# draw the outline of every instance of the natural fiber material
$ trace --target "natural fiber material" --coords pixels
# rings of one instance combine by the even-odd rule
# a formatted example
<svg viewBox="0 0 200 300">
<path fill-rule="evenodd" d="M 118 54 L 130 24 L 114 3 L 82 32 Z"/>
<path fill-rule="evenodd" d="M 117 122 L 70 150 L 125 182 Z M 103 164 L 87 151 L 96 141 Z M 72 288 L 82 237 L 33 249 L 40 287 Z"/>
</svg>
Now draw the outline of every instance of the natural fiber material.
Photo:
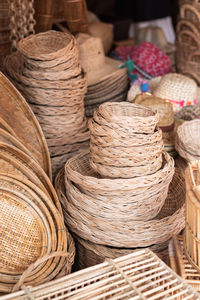
<svg viewBox="0 0 200 300">
<path fill-rule="evenodd" d="M 153 92 L 154 95 L 169 101 L 173 103 L 174 110 L 176 113 L 182 106 L 194 104 L 194 100 L 196 100 L 197 90 L 197 86 L 194 80 L 180 74 L 176 74 L 170 73 L 171 74 L 167 74 L 162 77 L 160 82 Z"/>
<path fill-rule="evenodd" d="M 189 298 L 196 300 L 199 298 L 198 293 L 189 285 L 178 276 L 157 257 L 153 252 L 148 249 L 141 250 L 138 250 L 128 255 L 112 260 L 108 260 L 101 264 L 67 276 L 35 288 L 29 287 L 23 287 L 24 290 L 2 297 L 2 300 L 14 299 L 26 300 L 30 295 L 34 299 L 39 299 L 43 300 L 51 297 L 58 298 L 58 296 L 61 300 L 74 298 L 74 300 L 82 299 L 82 300 L 99 298 L 100 300 L 107 299 L 147 299 L 151 297 L 160 299 L 165 298 L 167 299 L 174 298 L 185 300 Z"/>
<path fill-rule="evenodd" d="M 30 36 L 26 38 L 21 40 L 18 44 L 18 48 L 23 55 L 27 56 L 27 57 L 32 59 L 45 61 L 52 60 L 53 60 L 61 56 L 63 56 L 67 54 L 69 49 L 71 45 L 71 35 L 66 33 L 62 33 L 57 31 L 47 31 L 47 32 L 34 35 L 30 35 Z"/>
<path fill-rule="evenodd" d="M 170 241 L 169 246 L 169 252 L 170 266 L 173 271 L 174 271 L 181 277 L 197 291 L 199 292 L 200 290 L 200 274 L 193 266 L 188 260 L 185 254 L 183 242 L 183 236 L 181 235 L 176 235 L 178 236 L 174 236 L 172 241 Z"/>
<path fill-rule="evenodd" d="M 1 209 L 1 259 L 1 273 L 0 288 L 1 292 L 12 292 L 13 286 L 16 291 L 25 281 L 25 284 L 37 285 L 42 282 L 46 282 L 51 278 L 56 278 L 60 273 L 65 274 L 70 272 L 74 256 L 74 246 L 71 238 L 64 227 L 63 219 L 47 195 L 42 192 L 42 190 L 29 181 L 19 177 L 5 174 L 0 176 L 0 185 L 2 206 Z M 7 234 L 3 235 L 6 229 Z M 16 235 L 20 238 L 16 239 Z M 33 263 L 34 268 L 31 267 Z"/>
<path fill-rule="evenodd" d="M 182 108 L 179 112 L 175 114 L 175 118 L 178 119 L 186 120 L 189 121 L 195 119 L 199 119 L 200 117 L 200 107 L 196 105 L 192 105 L 194 106 L 187 106 Z"/>
<path fill-rule="evenodd" d="M 191 121 L 185 122 L 180 126 L 179 127 L 177 131 L 176 142 L 175 147 L 179 154 L 188 161 L 197 160 L 198 160 L 200 156 L 199 145 L 200 124 L 200 120 L 196 119 Z"/>
<path fill-rule="evenodd" d="M 131 192 L 134 189 L 140 188 L 146 190 L 151 186 L 155 184 L 155 185 L 162 181 L 165 177 L 170 179 L 173 174 L 173 167 L 174 163 L 172 158 L 168 154 L 164 152 L 163 159 L 163 166 L 159 171 L 154 174 L 141 177 L 137 177 L 128 179 L 114 179 L 102 178 L 91 169 L 89 163 L 89 153 L 83 153 L 76 156 L 66 163 L 65 168 L 65 176 L 72 181 L 77 184 L 83 189 L 96 194 L 108 195 L 108 194 L 112 195 L 117 193 L 119 195 L 129 191 Z"/>
<path fill-rule="evenodd" d="M 34 27 L 36 22 L 35 23 L 34 17 L 35 9 L 34 11 L 33 2 L 35 1 L 31 0 L 26 1 L 20 0 L 15 1 L 13 0 L 9 0 L 10 18 L 10 24 L 11 33 L 12 49 L 16 51 L 17 45 L 17 44 L 20 40 L 29 35 L 35 33 Z"/>
<path fill-rule="evenodd" d="M 99 82 L 100 80 L 104 80 L 108 79 L 113 76 L 115 72 L 119 71 L 122 74 L 126 72 L 126 69 L 119 69 L 120 64 L 121 65 L 120 61 L 115 60 L 104 56 L 104 53 L 102 41 L 100 38 L 96 38 L 86 34 L 80 33 L 76 37 L 79 48 L 80 54 L 80 61 L 82 66 L 84 70 L 87 74 L 87 83 L 89 86 Z"/>
<path fill-rule="evenodd" d="M 199 232 L 198 221 L 200 209 L 199 201 L 200 197 L 199 188 L 199 183 L 200 165 L 199 161 L 192 161 L 188 166 L 185 173 L 186 179 L 186 224 L 184 244 L 185 252 L 186 255 L 191 264 L 200 272 L 200 262 L 198 250 L 199 248 Z"/>
<path fill-rule="evenodd" d="M 159 114 L 159 119 L 158 126 L 163 127 L 171 126 L 174 122 L 174 118 L 173 107 L 172 103 L 164 101 L 163 99 L 156 97 L 152 95 L 146 95 L 145 92 L 143 96 L 143 94 L 140 95 L 144 97 L 136 96 L 134 103 L 139 104 L 143 106 L 148 107 L 152 109 L 157 111 Z"/>
<path fill-rule="evenodd" d="M 74 242 L 75 240 L 76 249 L 76 253 L 75 262 L 73 268 L 76 271 L 96 265 L 105 261 L 105 260 L 117 258 L 126 255 L 133 253 L 134 251 L 141 250 L 145 250 L 145 248 L 117 248 L 101 245 L 95 244 L 88 241 L 84 240 L 77 236 L 73 234 Z M 166 263 L 168 262 L 168 250 L 167 248 L 168 244 L 168 240 L 167 242 L 160 245 L 153 245 L 148 247 L 149 249 L 155 253 L 161 259 Z"/>
<path fill-rule="evenodd" d="M 1 93 L 0 112 L 0 116 L 12 129 L 15 133 L 18 138 L 24 145 L 32 154 L 34 158 L 37 160 L 51 179 L 51 171 L 50 158 L 47 145 L 43 133 L 39 124 L 36 118 L 24 99 L 7 78 L 1 73 L 0 76 L 0 87 Z"/>
<path fill-rule="evenodd" d="M 118 127 L 118 128 L 122 126 L 126 128 L 130 128 L 133 132 L 140 133 L 152 133 L 155 129 L 155 127 L 159 119 L 159 115 L 155 112 L 150 109 L 142 107 L 140 105 L 123 102 L 119 103 L 113 103 L 115 102 L 109 103 L 109 102 L 102 105 L 100 106 L 98 111 L 101 116 L 112 124 L 114 123 L 114 126 Z M 135 127 L 135 123 L 137 124 L 137 128 L 133 128 Z"/>
<path fill-rule="evenodd" d="M 93 212 L 92 214 L 85 211 L 82 206 L 80 213 L 77 204 L 73 205 L 70 199 L 65 197 L 63 191 L 61 194 L 58 192 L 62 205 L 65 205 L 64 213 L 66 222 L 73 232 L 85 239 L 92 241 L 90 242 L 118 247 L 142 247 L 149 246 L 153 244 L 160 244 L 166 241 L 176 232 L 180 232 L 183 228 L 185 224 L 184 215 L 184 182 L 180 174 L 174 176 L 174 180 L 169 188 L 169 194 L 163 207 L 157 217 L 152 220 L 146 221 L 134 221 L 133 217 L 129 219 L 129 213 L 126 220 L 120 221 L 120 215 L 113 216 L 112 209 L 110 217 L 101 215 Z M 176 185 L 176 195 L 173 190 Z M 84 199 L 90 199 L 87 195 Z M 129 199 L 130 202 L 132 200 L 131 195 Z M 110 235 L 110 230 L 112 230 L 112 235 Z M 112 196 L 108 196 L 108 200 Z M 138 214 L 139 212 L 139 206 L 138 208 Z M 109 233 L 107 230 L 109 227 Z M 83 191 L 88 194 L 90 193 Z M 92 197 L 92 192 L 90 194 Z"/>
</svg>

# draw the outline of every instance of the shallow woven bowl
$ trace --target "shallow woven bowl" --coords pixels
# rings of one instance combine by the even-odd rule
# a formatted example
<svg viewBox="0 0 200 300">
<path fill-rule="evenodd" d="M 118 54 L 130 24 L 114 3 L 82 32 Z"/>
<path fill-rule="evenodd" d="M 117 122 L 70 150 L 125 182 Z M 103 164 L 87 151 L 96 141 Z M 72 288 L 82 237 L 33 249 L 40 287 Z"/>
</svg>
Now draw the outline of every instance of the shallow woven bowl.
<svg viewBox="0 0 200 300">
<path fill-rule="evenodd" d="M 109 195 L 112 194 L 118 194 L 131 191 L 135 191 L 142 189 L 146 190 L 153 185 L 157 184 L 165 178 L 173 176 L 174 168 L 174 162 L 172 158 L 165 152 L 163 152 L 163 165 L 161 169 L 154 174 L 138 177 L 127 179 L 115 179 L 103 178 L 92 169 L 89 164 L 89 153 L 85 152 L 75 156 L 68 161 L 65 166 L 65 176 L 76 184 L 82 189 L 86 190 L 95 194 Z"/>
<path fill-rule="evenodd" d="M 159 117 L 158 113 L 148 108 L 144 108 L 143 106 L 131 103 L 125 102 L 116 103 L 114 102 L 107 102 L 99 106 L 98 110 L 100 115 L 105 119 L 112 124 L 116 124 L 116 126 L 128 127 L 135 128 L 135 132 L 142 133 L 152 133 L 155 129 L 156 125 L 159 121 Z"/>
<path fill-rule="evenodd" d="M 183 149 L 180 155 L 187 159 L 187 157 L 184 157 L 182 152 L 186 152 L 185 156 L 187 156 L 187 152 L 192 156 L 200 156 L 200 119 L 196 119 L 191 121 L 185 122 L 180 126 L 179 126 L 177 130 L 176 147 L 176 148 L 179 153 L 179 148 Z"/>
<path fill-rule="evenodd" d="M 67 54 L 70 46 L 70 41 L 71 43 L 74 38 L 71 34 L 51 30 L 46 32 L 35 34 L 37 35 L 31 35 L 21 40 L 18 44 L 18 48 L 21 53 L 26 56 L 32 59 L 39 60 L 53 60 L 59 57 Z"/>
</svg>

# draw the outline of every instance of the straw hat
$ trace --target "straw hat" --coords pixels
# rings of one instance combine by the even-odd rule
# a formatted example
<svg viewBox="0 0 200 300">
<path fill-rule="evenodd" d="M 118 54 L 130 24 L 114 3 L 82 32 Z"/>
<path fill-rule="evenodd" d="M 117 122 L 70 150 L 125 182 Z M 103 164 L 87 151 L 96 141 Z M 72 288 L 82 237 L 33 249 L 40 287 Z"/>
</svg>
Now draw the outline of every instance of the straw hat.
<svg viewBox="0 0 200 300">
<path fill-rule="evenodd" d="M 143 28 L 139 28 L 138 33 L 136 37 L 136 43 L 139 44 L 143 42 L 150 42 L 152 43 L 162 50 L 167 53 L 174 52 L 176 48 L 175 45 L 172 44 L 168 42 L 164 33 L 162 29 L 158 26 L 154 26 L 150 25 Z"/>
<path fill-rule="evenodd" d="M 104 53 L 102 41 L 100 38 L 91 37 L 90 35 L 79 33 L 77 36 L 77 40 L 79 48 L 80 61 L 84 70 L 87 74 L 88 78 L 87 83 L 88 81 L 88 85 L 92 85 L 99 82 L 100 81 L 108 78 L 115 75 L 115 72 L 119 71 L 119 68 L 121 64 L 122 63 L 118 61 L 104 56 Z"/>
<path fill-rule="evenodd" d="M 197 86 L 196 82 L 192 79 L 188 77 L 181 74 L 174 73 L 170 73 L 163 76 L 158 84 L 154 89 L 152 92 L 155 96 L 162 98 L 165 100 L 172 102 L 174 108 L 174 112 L 176 112 L 180 110 L 183 106 L 196 104 L 197 102 Z"/>
<path fill-rule="evenodd" d="M 172 102 L 173 106 L 173 109 L 175 113 L 179 111 L 184 106 L 197 104 L 198 100 L 200 97 L 200 93 L 196 83 L 194 80 L 184 75 L 175 73 L 169 73 L 163 76 L 155 77 L 148 82 L 150 92 L 157 97 L 161 98 L 167 101 Z M 128 93 L 127 100 L 131 102 L 133 101 L 137 95 L 142 93 L 142 85 L 133 84 L 130 89 Z"/>
<path fill-rule="evenodd" d="M 88 29 L 89 34 L 94 37 L 98 37 L 102 39 L 104 51 L 105 54 L 107 55 L 112 45 L 113 39 L 113 26 L 110 24 L 102 22 L 97 22 L 89 24 Z"/>
</svg>

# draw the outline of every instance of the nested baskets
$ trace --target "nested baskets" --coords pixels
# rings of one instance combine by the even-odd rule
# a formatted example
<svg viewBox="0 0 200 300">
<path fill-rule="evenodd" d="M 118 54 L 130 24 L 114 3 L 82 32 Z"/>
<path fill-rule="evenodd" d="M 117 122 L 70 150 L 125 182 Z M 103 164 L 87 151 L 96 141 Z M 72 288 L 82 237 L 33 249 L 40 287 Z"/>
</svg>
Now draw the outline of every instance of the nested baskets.
<svg viewBox="0 0 200 300">
<path fill-rule="evenodd" d="M 101 105 L 98 110 L 94 113 L 93 119 L 89 119 L 89 126 L 91 139 L 90 142 L 90 165 L 95 171 L 105 177 L 118 178 L 128 178 L 146 175 L 154 173 L 160 169 L 162 165 L 162 157 L 163 145 L 161 132 L 156 129 L 156 125 L 158 121 L 158 114 L 150 109 L 135 104 L 123 102 L 118 103 L 114 102 L 108 102 Z"/>
<path fill-rule="evenodd" d="M 177 132 L 175 145 L 176 149 L 180 155 L 188 161 L 199 160 L 200 156 L 199 144 L 200 136 L 200 120 L 196 119 L 195 120 L 189 121 L 184 122 L 178 129 Z"/>
<path fill-rule="evenodd" d="M 189 299 L 195 300 L 199 298 L 199 296 L 197 292 L 159 259 L 153 252 L 148 249 L 135 251 L 131 254 L 112 260 L 108 260 L 101 264 L 72 274 L 35 288 L 29 287 L 24 288 L 24 290 L 16 293 L 4 296 L 1 300 L 15 299 L 26 300 L 28 295 L 35 299 L 54 299 L 58 298 L 61 300 L 68 299 L 72 299 L 76 300 L 80 299 L 84 300 L 89 299 L 97 299 L 101 300 L 106 299 L 164 299 L 180 299 L 184 300 Z"/>
<path fill-rule="evenodd" d="M 52 164 L 53 177 L 63 165 L 66 159 L 73 153 L 79 153 L 82 148 L 88 147 L 89 133 L 87 130 L 87 122 L 84 112 L 84 95 L 86 91 L 86 75 L 83 71 L 79 62 L 78 49 L 75 38 L 70 33 L 66 33 L 54 31 L 50 31 L 29 36 L 21 40 L 18 45 L 19 52 L 16 52 L 7 57 L 4 62 L 6 73 L 15 85 L 24 96 L 29 103 L 35 114 L 43 130 L 49 148 Z"/>
<path fill-rule="evenodd" d="M 1 218 L 0 226 L 1 236 L 1 268 L 0 291 L 6 293 L 19 289 L 23 284 L 28 285 L 37 285 L 42 282 L 45 282 L 62 274 L 70 273 L 75 251 L 73 241 L 66 229 L 64 225 L 63 219 L 49 197 L 37 186 L 27 179 L 14 175 L 8 174 L 5 169 L 6 174 L 0 174 L 1 206 L 0 212 Z"/>
<path fill-rule="evenodd" d="M 199 249 L 200 245 L 199 236 L 199 226 L 200 206 L 199 201 L 200 197 L 199 184 L 200 164 L 199 161 L 192 161 L 188 166 L 185 173 L 186 175 L 186 219 L 185 238 L 184 243 L 185 249 L 185 253 L 188 259 L 197 270 L 200 271 L 200 253 Z"/>
<path fill-rule="evenodd" d="M 79 171 L 84 157 L 79 155 L 79 162 L 76 156 L 67 162 L 66 166 L 65 181 L 66 191 L 62 182 L 62 173 L 59 175 L 61 179 L 56 179 L 61 181 L 56 187 L 60 200 L 62 204 L 66 221 L 71 230 L 81 237 L 92 242 L 117 247 L 124 247 L 128 248 L 135 247 L 143 247 L 155 244 L 160 244 L 166 241 L 173 235 L 174 231 L 180 231 L 184 226 L 184 182 L 180 173 L 176 173 L 170 189 L 168 197 L 165 201 L 165 203 L 159 214 L 148 221 L 144 221 L 149 218 L 148 209 L 153 209 L 150 203 L 154 201 L 155 194 L 162 190 L 166 195 L 162 198 L 166 198 L 168 187 L 165 190 L 162 185 L 162 180 L 165 187 L 170 183 L 173 172 L 172 166 L 170 167 L 170 162 L 166 163 L 165 168 L 171 168 L 167 177 L 160 179 L 156 184 L 145 184 L 142 189 L 141 183 L 141 179 L 136 183 L 135 178 L 125 180 L 94 178 L 95 174 L 90 168 L 83 170 L 85 179 L 82 183 L 76 175 L 77 180 L 68 174 L 72 173 L 70 170 L 70 163 L 76 160 Z M 74 183 L 75 188 L 72 192 L 72 186 L 70 186 L 70 181 Z M 143 198 L 147 206 L 142 208 Z M 126 181 L 127 188 L 123 186 L 123 181 Z M 157 204 L 164 200 L 159 198 Z M 126 208 L 127 204 L 129 208 L 129 214 Z M 80 190 L 76 195 L 77 188 Z M 102 189 L 99 188 L 102 183 Z M 90 172 L 89 176 L 85 175 Z M 71 166 L 71 170 L 75 166 Z M 119 185 L 117 189 L 117 181 Z M 134 197 L 137 193 L 138 197 Z M 138 203 L 138 208 L 135 207 Z M 136 213 L 133 212 L 136 208 Z"/>
</svg>

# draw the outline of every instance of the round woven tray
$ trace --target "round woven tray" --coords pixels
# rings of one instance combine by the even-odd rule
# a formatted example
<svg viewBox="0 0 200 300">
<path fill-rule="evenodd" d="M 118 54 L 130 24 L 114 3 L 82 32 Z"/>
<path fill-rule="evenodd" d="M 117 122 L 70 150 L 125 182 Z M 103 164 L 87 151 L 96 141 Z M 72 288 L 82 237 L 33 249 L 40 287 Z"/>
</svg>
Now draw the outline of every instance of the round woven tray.
<svg viewBox="0 0 200 300">
<path fill-rule="evenodd" d="M 82 217 L 83 211 L 80 211 L 81 222 L 76 218 L 77 214 L 72 214 L 73 210 L 69 211 L 64 208 L 63 209 L 65 220 L 72 231 L 83 238 L 95 243 L 113 246 L 116 247 L 145 247 L 154 244 L 160 244 L 167 241 L 174 234 L 176 234 L 184 228 L 185 222 L 185 208 L 184 201 L 185 203 L 184 180 L 178 169 L 170 186 L 168 196 L 159 214 L 153 220 L 145 221 L 130 221 L 130 228 L 125 228 L 126 221 L 123 222 L 121 227 L 116 221 L 114 226 L 108 226 L 106 219 L 99 213 L 98 219 L 89 214 L 89 218 Z M 68 204 L 69 202 L 65 195 L 64 184 L 56 185 L 56 187 L 59 197 L 62 203 Z M 97 210 L 97 213 L 102 211 Z"/>
<path fill-rule="evenodd" d="M 0 175 L 0 188 L 3 193 L 10 194 L 15 197 L 20 197 L 20 204 L 24 201 L 39 212 L 41 212 L 42 221 L 46 226 L 48 233 L 45 234 L 46 241 L 44 245 L 44 249 L 43 253 L 39 247 L 41 254 L 37 257 L 44 257 L 56 251 L 57 252 L 62 251 L 63 255 L 63 259 L 59 256 L 53 257 L 46 262 L 42 262 L 36 266 L 25 276 L 22 275 L 24 269 L 31 266 L 29 265 L 36 262 L 30 260 L 26 266 L 23 260 L 25 256 L 29 257 L 31 254 L 31 248 L 33 253 L 35 253 L 31 247 L 30 238 L 32 235 L 34 243 L 38 240 L 34 238 L 34 234 L 30 235 L 30 230 L 34 231 L 35 227 L 29 221 L 26 226 L 24 224 L 20 225 L 20 221 L 24 214 L 19 211 L 17 205 L 13 211 L 13 204 L 12 207 L 12 214 L 9 221 L 13 218 L 16 222 L 12 222 L 14 227 L 14 232 L 15 236 L 22 232 L 20 240 L 10 239 L 6 242 L 6 247 L 4 252 L 4 256 L 11 255 L 12 261 L 11 259 L 5 260 L 5 267 L 8 263 L 8 269 L 1 268 L 1 279 L 4 283 L 3 286 L 0 282 L 0 290 L 10 292 L 15 284 L 23 279 L 26 283 L 33 285 L 49 280 L 49 276 L 53 278 L 62 271 L 64 267 L 70 271 L 74 255 L 74 247 L 71 238 L 68 242 L 68 236 L 66 232 L 62 218 L 50 200 L 39 188 L 26 179 L 22 184 L 22 180 L 8 174 L 9 175 Z M 66 260 L 65 254 L 70 250 L 69 257 Z M 28 232 L 28 236 L 23 239 L 21 238 L 26 235 L 25 228 Z M 18 244 L 13 248 L 10 242 Z M 17 217 L 18 214 L 22 214 L 20 218 Z M 27 221 L 31 218 L 28 214 Z M 18 259 L 18 264 L 16 265 L 17 257 Z M 12 269 L 10 267 L 13 260 Z M 11 254 L 14 250 L 15 255 Z M 20 265 L 22 269 L 16 266 Z M 29 247 L 29 251 L 25 249 Z M 8 215 L 8 210 L 5 211 Z"/>
<path fill-rule="evenodd" d="M 18 138 L 31 153 L 34 158 L 38 161 L 45 171 L 51 179 L 51 170 L 50 157 L 46 141 L 44 135 L 38 122 L 32 111 L 25 100 L 17 90 L 5 76 L 1 72 L 0 77 L 0 89 L 1 93 L 0 112 L 0 118 L 4 120 L 8 125 L 15 133 Z"/>
<path fill-rule="evenodd" d="M 21 40 L 18 44 L 18 48 L 23 55 L 27 56 L 27 57 L 32 59 L 45 61 L 52 60 L 53 60 L 61 56 L 67 55 L 72 43 L 74 42 L 74 38 L 70 33 L 66 33 L 55 31 L 52 30 L 34 35 L 31 35 Z"/>
<path fill-rule="evenodd" d="M 29 179 L 39 187 L 50 197 L 57 207 L 62 216 L 61 206 L 54 188 L 51 182 L 46 174 L 42 168 L 29 156 L 20 150 L 13 146 L 6 144 L 0 143 L 0 160 L 1 172 L 6 173 L 16 174 Z"/>
<path fill-rule="evenodd" d="M 77 155 L 68 161 L 65 166 L 65 174 L 66 178 L 72 181 L 76 184 L 82 189 L 86 190 L 95 194 L 109 195 L 114 194 L 123 194 L 126 192 L 141 189 L 146 190 L 153 185 L 157 184 L 167 177 L 171 178 L 173 174 L 174 168 L 173 170 L 174 163 L 173 159 L 165 152 L 163 152 L 163 165 L 161 169 L 157 172 L 155 174 L 144 176 L 137 178 L 137 177 L 129 179 L 113 179 L 103 178 L 98 174 L 93 171 L 90 167 L 89 162 L 89 152 Z"/>
</svg>

